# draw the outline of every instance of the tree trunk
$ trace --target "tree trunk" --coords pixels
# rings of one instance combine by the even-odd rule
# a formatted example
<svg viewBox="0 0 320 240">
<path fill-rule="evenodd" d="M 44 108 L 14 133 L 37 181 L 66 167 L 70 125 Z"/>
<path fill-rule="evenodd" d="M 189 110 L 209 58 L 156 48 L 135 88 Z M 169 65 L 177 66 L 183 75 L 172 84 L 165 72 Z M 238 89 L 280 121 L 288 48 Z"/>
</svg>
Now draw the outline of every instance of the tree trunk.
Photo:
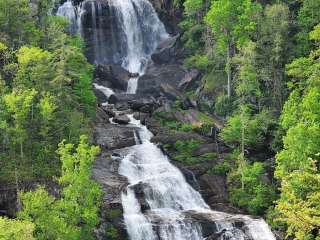
<svg viewBox="0 0 320 240">
<path fill-rule="evenodd" d="M 244 138 L 245 134 L 244 123 L 242 125 L 241 142 L 241 164 L 240 162 L 241 166 L 241 182 L 242 190 L 244 190 L 244 164 L 245 158 L 244 153 L 245 155 L 244 150 L 245 152 L 244 145 Z"/>
<path fill-rule="evenodd" d="M 231 44 L 228 44 L 227 55 L 227 62 L 226 66 L 227 76 L 227 94 L 230 99 L 231 96 L 231 82 L 232 78 L 231 63 Z"/>
</svg>

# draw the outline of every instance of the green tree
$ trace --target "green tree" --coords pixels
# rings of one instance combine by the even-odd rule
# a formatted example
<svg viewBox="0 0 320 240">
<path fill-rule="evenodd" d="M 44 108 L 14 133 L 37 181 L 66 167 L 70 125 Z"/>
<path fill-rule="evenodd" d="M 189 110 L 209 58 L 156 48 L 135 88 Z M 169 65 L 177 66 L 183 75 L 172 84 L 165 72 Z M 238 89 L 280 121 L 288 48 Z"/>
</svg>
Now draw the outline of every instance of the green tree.
<svg viewBox="0 0 320 240">
<path fill-rule="evenodd" d="M 202 14 L 203 4 L 203 0 L 187 0 L 183 3 L 184 9 L 186 11 L 184 11 L 187 15 L 187 16 L 191 17 L 196 16 L 197 18 L 198 24 L 202 19 Z"/>
<path fill-rule="evenodd" d="M 270 106 L 278 112 L 280 112 L 282 108 L 284 99 L 286 95 L 285 92 L 285 65 L 290 57 L 291 52 L 289 50 L 291 46 L 290 34 L 290 14 L 289 7 L 281 2 L 273 5 L 267 5 L 264 11 L 263 17 L 260 18 L 259 25 L 259 37 L 257 41 L 257 60 L 259 68 L 258 71 L 258 77 L 263 91 L 266 104 Z"/>
<path fill-rule="evenodd" d="M 93 239 L 93 228 L 99 223 L 98 213 L 101 202 L 102 192 L 100 186 L 91 179 L 92 165 L 100 148 L 88 145 L 86 136 L 81 136 L 80 141 L 77 147 L 64 141 L 60 143 L 58 152 L 62 163 L 62 174 L 58 181 L 63 188 L 61 192 L 61 199 L 57 199 L 49 195 L 47 191 L 42 187 L 33 192 L 21 193 L 20 195 L 23 205 L 23 210 L 19 213 L 19 217 L 26 220 L 31 221 L 35 224 L 35 234 L 38 239 L 63 239 L 67 240 L 88 239 Z"/>
<path fill-rule="evenodd" d="M 4 96 L 3 99 L 7 112 L 10 117 L 7 123 L 9 134 L 11 136 L 11 140 L 13 145 L 18 145 L 20 148 L 20 157 L 23 162 L 24 156 L 24 142 L 28 139 L 27 132 L 27 127 L 28 123 L 33 116 L 33 107 L 34 99 L 37 93 L 37 91 L 33 89 L 29 90 L 13 90 L 13 92 Z"/>
<path fill-rule="evenodd" d="M 228 119 L 226 126 L 222 129 L 221 136 L 226 143 L 239 149 L 233 155 L 233 170 L 228 173 L 229 185 L 230 199 L 234 204 L 247 210 L 253 214 L 262 214 L 272 203 L 275 198 L 275 191 L 270 185 L 262 181 L 264 170 L 264 164 L 255 162 L 252 165 L 248 163 L 250 150 L 255 149 L 262 149 L 265 145 L 266 140 L 272 119 L 269 113 L 265 110 L 260 109 L 260 104 L 261 92 L 258 79 L 257 69 L 255 65 L 256 59 L 256 45 L 249 41 L 240 48 L 240 52 L 233 59 L 237 67 L 237 81 L 236 83 L 237 109 L 233 115 Z"/>
<path fill-rule="evenodd" d="M 275 190 L 270 184 L 263 182 L 263 176 L 265 173 L 265 166 L 261 162 L 256 162 L 252 164 L 245 163 L 242 167 L 241 171 L 232 171 L 232 173 L 228 175 L 228 180 L 230 184 L 229 190 L 230 194 L 230 201 L 237 206 L 248 210 L 252 214 L 260 215 L 264 213 L 274 201 L 276 197 Z M 240 178 L 241 184 L 239 181 Z"/>
<path fill-rule="evenodd" d="M 50 90 L 50 82 L 54 76 L 54 72 L 50 64 L 51 59 L 53 55 L 47 51 L 41 49 L 36 47 L 30 47 L 22 46 L 18 51 L 16 55 L 17 59 L 17 71 L 14 80 L 14 85 L 18 87 L 30 88 L 32 87 L 37 89 L 40 93 L 46 90 Z"/>
<path fill-rule="evenodd" d="M 231 60 L 234 55 L 236 48 L 244 43 L 250 39 L 250 36 L 256 27 L 256 23 L 255 18 L 260 10 L 260 6 L 254 3 L 250 0 L 217 0 L 212 2 L 210 10 L 206 16 L 205 19 L 211 28 L 214 35 L 219 45 L 221 50 L 226 53 L 227 60 L 226 63 L 226 70 L 228 77 L 227 91 L 229 98 L 231 95 L 231 85 L 232 75 Z"/>
<path fill-rule="evenodd" d="M 100 198 L 103 196 L 99 185 L 95 181 L 91 180 L 92 169 L 92 165 L 97 155 L 100 151 L 98 147 L 88 145 L 87 141 L 87 137 L 81 135 L 79 145 L 74 150 L 74 145 L 63 142 L 59 145 L 59 150 L 58 150 L 62 164 L 62 175 L 59 181 L 62 186 L 64 186 L 62 193 L 63 197 L 58 207 L 61 208 L 67 213 L 69 221 L 74 224 L 82 223 L 81 232 L 82 239 L 92 239 L 92 234 L 93 228 L 99 223 L 98 214 L 100 203 Z"/>
<path fill-rule="evenodd" d="M 80 230 L 78 226 L 70 225 L 67 219 L 68 215 L 63 213 L 60 209 L 57 209 L 56 204 L 56 199 L 48 194 L 48 193 L 43 187 L 39 187 L 35 192 L 20 193 L 20 197 L 23 203 L 23 210 L 18 214 L 19 218 L 29 221 L 34 223 L 35 227 L 34 233 L 36 238 L 44 240 L 47 239 L 60 239 L 73 240 L 80 239 Z"/>
<path fill-rule="evenodd" d="M 222 130 L 221 135 L 225 142 L 232 145 L 240 147 L 241 153 L 244 153 L 247 148 L 254 148 L 263 145 L 269 126 L 272 122 L 270 115 L 266 110 L 261 109 L 260 104 L 261 91 L 257 77 L 257 70 L 255 64 L 256 59 L 255 44 L 252 42 L 246 42 L 240 50 L 239 54 L 234 57 L 234 61 L 237 66 L 237 80 L 236 84 L 237 108 L 233 115 L 228 120 L 226 125 Z"/>
<path fill-rule="evenodd" d="M 296 47 L 296 51 L 299 56 L 305 56 L 309 53 L 312 48 L 312 43 L 309 38 L 309 32 L 313 30 L 313 29 L 320 21 L 320 2 L 316 0 L 304 0 L 300 2 L 302 2 L 302 6 L 299 10 L 297 18 L 297 24 L 299 28 L 299 30 L 295 37 L 295 38 L 297 42 Z"/>
<path fill-rule="evenodd" d="M 320 93 L 319 82 L 320 64 L 318 60 L 320 53 L 320 44 L 317 49 L 311 52 L 309 58 L 300 58 L 294 61 L 287 67 L 288 73 L 292 78 L 290 85 L 293 90 L 285 104 L 281 117 L 281 126 L 286 130 L 286 134 L 284 138 L 284 149 L 277 154 L 277 159 L 276 176 L 281 182 L 281 196 L 277 203 L 276 209 L 280 214 L 280 220 L 284 221 L 288 227 L 288 236 L 294 236 L 297 240 L 308 239 L 319 239 L 320 235 L 320 218 L 319 214 L 320 206 L 319 171 L 320 117 Z M 311 32 L 310 37 L 318 45 L 320 41 L 320 25 Z"/>
<path fill-rule="evenodd" d="M 35 21 L 31 13 L 31 9 L 28 0 L 0 0 L 0 30 L 1 34 L 0 36 L 1 40 L 5 42 L 9 45 L 15 47 L 20 46 L 25 43 L 36 44 L 39 42 L 41 35 L 41 30 L 36 27 Z"/>
</svg>

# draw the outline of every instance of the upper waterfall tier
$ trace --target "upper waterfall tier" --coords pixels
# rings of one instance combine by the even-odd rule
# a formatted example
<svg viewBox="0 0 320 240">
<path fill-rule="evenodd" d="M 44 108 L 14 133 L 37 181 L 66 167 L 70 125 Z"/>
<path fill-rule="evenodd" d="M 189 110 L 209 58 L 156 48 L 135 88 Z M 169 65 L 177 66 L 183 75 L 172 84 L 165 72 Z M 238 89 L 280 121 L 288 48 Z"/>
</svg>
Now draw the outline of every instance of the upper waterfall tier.
<svg viewBox="0 0 320 240">
<path fill-rule="evenodd" d="M 58 15 L 65 16 L 73 23 L 77 23 L 78 30 L 86 42 L 87 48 L 87 57 L 92 63 L 99 64 L 120 64 L 130 72 L 142 74 L 147 61 L 160 42 L 168 37 L 164 26 L 158 17 L 152 5 L 146 0 L 110 0 L 106 1 L 100 0 L 86 0 L 77 7 L 72 7 L 72 2 L 68 1 L 61 6 L 58 11 Z"/>
</svg>

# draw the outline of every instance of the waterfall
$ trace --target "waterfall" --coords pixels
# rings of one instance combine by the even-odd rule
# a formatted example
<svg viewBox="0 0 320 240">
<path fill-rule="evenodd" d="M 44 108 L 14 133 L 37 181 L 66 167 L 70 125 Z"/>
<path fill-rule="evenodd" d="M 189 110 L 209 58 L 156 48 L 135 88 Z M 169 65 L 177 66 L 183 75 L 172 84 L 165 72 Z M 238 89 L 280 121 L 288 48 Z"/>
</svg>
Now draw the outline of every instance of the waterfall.
<svg viewBox="0 0 320 240">
<path fill-rule="evenodd" d="M 169 37 L 162 22 L 159 19 L 151 3 L 146 0 L 110 0 L 106 1 L 96 0 L 87 0 L 81 3 L 78 8 L 72 5 L 71 0 L 69 0 L 59 7 L 57 15 L 63 16 L 69 19 L 72 24 L 72 30 L 80 33 L 87 45 L 87 55 L 89 60 L 95 64 L 121 64 L 123 68 L 134 74 L 143 75 L 146 67 L 151 55 L 157 47 L 159 43 Z M 129 80 L 127 92 L 133 94 L 137 91 L 138 77 L 134 77 Z"/>
<path fill-rule="evenodd" d="M 214 223 L 214 228 L 217 239 L 244 240 L 276 240 L 268 226 L 262 219 L 253 219 L 247 216 L 229 214 L 211 210 L 205 202 L 199 192 L 195 191 L 186 181 L 180 170 L 171 164 L 169 159 L 156 145 L 151 142 L 152 133 L 138 121 L 129 115 L 131 121 L 129 126 L 135 131 L 136 145 L 129 148 L 129 152 L 124 156 L 119 168 L 119 173 L 128 179 L 129 184 L 121 195 L 124 214 L 124 219 L 129 236 L 131 240 L 205 240 L 202 223 L 192 216 L 205 216 L 206 222 Z M 70 0 L 59 7 L 57 15 L 66 17 L 71 22 L 70 31 L 80 33 L 87 46 L 87 57 L 94 64 L 118 64 L 136 75 L 143 75 L 151 55 L 161 41 L 169 37 L 152 6 L 147 0 L 85 0 L 76 8 Z M 128 86 L 127 93 L 135 93 L 139 77 L 131 77 Z M 101 91 L 108 97 L 114 93 L 112 89 L 94 84 L 95 88 Z M 240 227 L 233 223 L 239 221 L 245 225 Z"/>
<path fill-rule="evenodd" d="M 130 115 L 131 123 L 131 127 L 138 129 L 137 133 L 141 142 L 137 142 L 137 145 L 131 147 L 129 152 L 122 161 L 119 169 L 119 173 L 128 178 L 129 184 L 125 192 L 122 193 L 122 202 L 124 210 L 124 218 L 127 228 L 131 240 L 204 240 L 201 225 L 196 221 L 190 219 L 186 214 L 191 212 L 199 214 L 204 214 L 211 217 L 216 226 L 216 232 L 221 235 L 219 239 L 246 240 L 275 240 L 275 239 L 267 224 L 262 219 L 253 219 L 247 216 L 237 215 L 234 216 L 220 212 L 212 211 L 205 202 L 199 193 L 192 188 L 186 181 L 180 170 L 171 164 L 169 160 L 156 145 L 150 142 L 152 135 L 150 131 L 138 121 Z M 232 218 L 240 220 L 246 224 L 242 230 L 236 227 L 231 223 Z M 148 210 L 142 211 L 140 202 L 144 202 L 147 206 Z M 140 192 L 137 198 L 135 192 Z"/>
</svg>

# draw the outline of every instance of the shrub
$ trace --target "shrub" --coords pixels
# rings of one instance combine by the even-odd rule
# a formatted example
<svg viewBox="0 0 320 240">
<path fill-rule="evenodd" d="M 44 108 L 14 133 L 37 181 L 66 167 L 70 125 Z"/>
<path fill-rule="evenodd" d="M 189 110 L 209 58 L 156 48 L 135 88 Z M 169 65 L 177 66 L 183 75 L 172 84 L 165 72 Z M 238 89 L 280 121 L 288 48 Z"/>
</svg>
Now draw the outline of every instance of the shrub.
<svg viewBox="0 0 320 240">
<path fill-rule="evenodd" d="M 200 160 L 201 162 L 201 158 L 194 157 L 193 154 L 192 156 L 194 150 L 198 148 L 202 141 L 192 140 L 183 141 L 180 140 L 176 142 L 174 146 L 175 150 L 179 153 L 174 157 L 175 160 L 186 163 L 186 164 L 190 164 L 190 165 L 198 163 Z"/>
<path fill-rule="evenodd" d="M 111 226 L 107 226 L 105 232 L 107 237 L 112 238 L 110 239 L 114 240 L 119 238 L 119 233 L 118 231 L 114 226 L 110 225 Z"/>
<path fill-rule="evenodd" d="M 265 172 L 264 167 L 264 163 L 256 162 L 252 164 L 246 163 L 242 169 L 239 168 L 229 173 L 228 178 L 230 185 L 229 191 L 230 195 L 230 201 L 237 206 L 247 210 L 250 214 L 260 215 L 271 206 L 276 197 L 274 186 L 269 185 L 262 181 L 262 176 Z"/>
<path fill-rule="evenodd" d="M 216 164 L 211 170 L 212 173 L 215 174 L 223 176 L 225 176 L 230 172 L 232 167 L 231 166 L 228 162 L 224 161 L 223 162 Z"/>
<path fill-rule="evenodd" d="M 114 219 L 120 217 L 122 215 L 122 211 L 119 209 L 107 209 L 106 214 L 106 218 L 109 219 Z"/>
</svg>

